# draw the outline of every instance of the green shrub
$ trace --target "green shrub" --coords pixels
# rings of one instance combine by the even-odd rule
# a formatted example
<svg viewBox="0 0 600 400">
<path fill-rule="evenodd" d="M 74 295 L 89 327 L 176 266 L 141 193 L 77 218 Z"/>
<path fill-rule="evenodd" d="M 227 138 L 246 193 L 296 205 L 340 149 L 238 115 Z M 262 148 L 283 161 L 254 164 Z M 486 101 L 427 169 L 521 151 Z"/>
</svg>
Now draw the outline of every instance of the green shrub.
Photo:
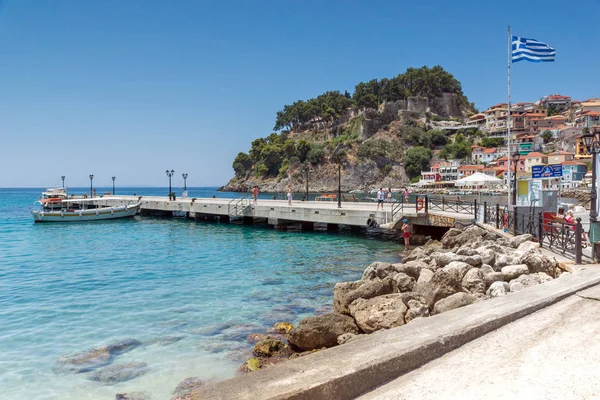
<svg viewBox="0 0 600 400">
<path fill-rule="evenodd" d="M 411 179 L 420 175 L 421 171 L 429 170 L 430 166 L 430 161 L 432 157 L 432 152 L 430 149 L 419 146 L 420 147 L 415 147 L 409 148 L 406 152 L 404 160 L 404 164 L 405 170 L 409 178 Z"/>
<path fill-rule="evenodd" d="M 321 162 L 325 156 L 325 152 L 324 148 L 320 146 L 316 146 L 311 149 L 308 153 L 307 158 L 309 162 L 313 164 L 317 164 Z"/>
</svg>

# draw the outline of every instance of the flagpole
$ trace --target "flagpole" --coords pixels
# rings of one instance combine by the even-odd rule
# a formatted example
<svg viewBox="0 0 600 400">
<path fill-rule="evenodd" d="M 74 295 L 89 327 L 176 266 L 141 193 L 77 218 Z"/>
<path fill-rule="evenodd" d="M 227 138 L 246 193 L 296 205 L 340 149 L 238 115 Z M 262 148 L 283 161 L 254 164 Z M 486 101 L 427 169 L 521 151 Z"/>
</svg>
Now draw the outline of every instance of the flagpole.
<svg viewBox="0 0 600 400">
<path fill-rule="evenodd" d="M 511 62 L 512 42 L 510 30 L 510 26 L 508 26 L 508 92 L 508 103 L 507 126 L 507 148 L 508 168 L 507 175 L 508 189 L 507 204 L 511 205 L 512 184 L 513 184 L 511 176 L 511 151 L 510 144 L 511 106 L 510 85 L 511 79 Z M 516 175 L 514 178 L 516 179 Z"/>
</svg>

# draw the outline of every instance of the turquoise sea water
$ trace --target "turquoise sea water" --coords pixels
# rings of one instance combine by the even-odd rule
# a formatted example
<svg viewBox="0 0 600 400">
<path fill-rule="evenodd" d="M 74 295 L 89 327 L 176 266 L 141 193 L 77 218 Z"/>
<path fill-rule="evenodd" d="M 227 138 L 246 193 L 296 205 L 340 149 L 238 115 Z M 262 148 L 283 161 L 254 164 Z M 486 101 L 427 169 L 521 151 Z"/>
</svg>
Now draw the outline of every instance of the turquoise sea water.
<svg viewBox="0 0 600 400">
<path fill-rule="evenodd" d="M 181 219 L 140 218 L 104 222 L 64 224 L 34 224 L 27 210 L 43 189 L 0 189 L 0 399 L 114 399 L 115 393 L 142 390 L 152 393 L 152 399 L 170 399 L 177 383 L 192 375 L 210 381 L 231 377 L 249 354 L 248 332 L 264 332 L 276 321 L 285 320 L 296 323 L 303 317 L 327 311 L 331 308 L 333 283 L 357 278 L 371 261 L 397 261 L 401 247 L 393 241 L 384 241 L 357 235 L 317 232 L 286 232 L 232 224 L 204 223 Z M 149 368 L 145 375 L 109 386 L 89 380 L 90 373 L 70 374 L 53 372 L 58 358 L 129 338 L 140 340 L 142 345 L 115 358 L 111 363 L 146 362 Z M 189 197 L 238 197 L 233 193 L 217 193 L 214 188 L 191 188 Z M 165 194 L 166 188 L 120 188 L 117 193 L 142 195 Z M 182 339 L 173 343 L 168 337 Z M 98 188 L 99 194 L 107 188 Z"/>
</svg>

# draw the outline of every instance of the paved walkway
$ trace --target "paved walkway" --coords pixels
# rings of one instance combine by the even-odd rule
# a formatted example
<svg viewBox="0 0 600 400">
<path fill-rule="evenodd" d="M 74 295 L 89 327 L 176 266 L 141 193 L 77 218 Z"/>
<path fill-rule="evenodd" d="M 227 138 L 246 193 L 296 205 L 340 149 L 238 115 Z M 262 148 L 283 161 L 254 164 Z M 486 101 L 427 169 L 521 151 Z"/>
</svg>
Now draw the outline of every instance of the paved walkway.
<svg viewBox="0 0 600 400">
<path fill-rule="evenodd" d="M 600 399 L 600 286 L 596 286 L 512 323 L 467 344 L 359 398 L 363 400 L 430 399 L 524 399 L 533 400 L 561 399 Z"/>
</svg>

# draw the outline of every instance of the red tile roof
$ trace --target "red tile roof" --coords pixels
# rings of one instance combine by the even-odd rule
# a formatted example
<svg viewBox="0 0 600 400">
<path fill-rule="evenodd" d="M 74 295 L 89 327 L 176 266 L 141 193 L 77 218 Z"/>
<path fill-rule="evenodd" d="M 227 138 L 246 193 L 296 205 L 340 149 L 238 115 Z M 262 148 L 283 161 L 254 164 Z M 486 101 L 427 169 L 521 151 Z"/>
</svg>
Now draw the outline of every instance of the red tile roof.
<svg viewBox="0 0 600 400">
<path fill-rule="evenodd" d="M 527 154 L 526 158 L 536 158 L 542 157 L 546 156 L 542 153 L 538 152 L 529 152 L 531 153 Z"/>
<path fill-rule="evenodd" d="M 574 155 L 573 153 L 562 151 L 556 151 L 554 152 L 547 155 Z"/>
<path fill-rule="evenodd" d="M 459 168 L 460 171 L 477 170 L 483 170 L 485 167 L 482 165 L 464 165 Z"/>
<path fill-rule="evenodd" d="M 548 96 L 548 99 L 569 99 L 570 101 L 571 97 L 569 96 L 555 95 L 552 95 Z"/>
<path fill-rule="evenodd" d="M 491 154 L 495 153 L 497 149 L 495 148 L 488 148 L 484 150 L 484 153 L 487 154 Z"/>
</svg>

